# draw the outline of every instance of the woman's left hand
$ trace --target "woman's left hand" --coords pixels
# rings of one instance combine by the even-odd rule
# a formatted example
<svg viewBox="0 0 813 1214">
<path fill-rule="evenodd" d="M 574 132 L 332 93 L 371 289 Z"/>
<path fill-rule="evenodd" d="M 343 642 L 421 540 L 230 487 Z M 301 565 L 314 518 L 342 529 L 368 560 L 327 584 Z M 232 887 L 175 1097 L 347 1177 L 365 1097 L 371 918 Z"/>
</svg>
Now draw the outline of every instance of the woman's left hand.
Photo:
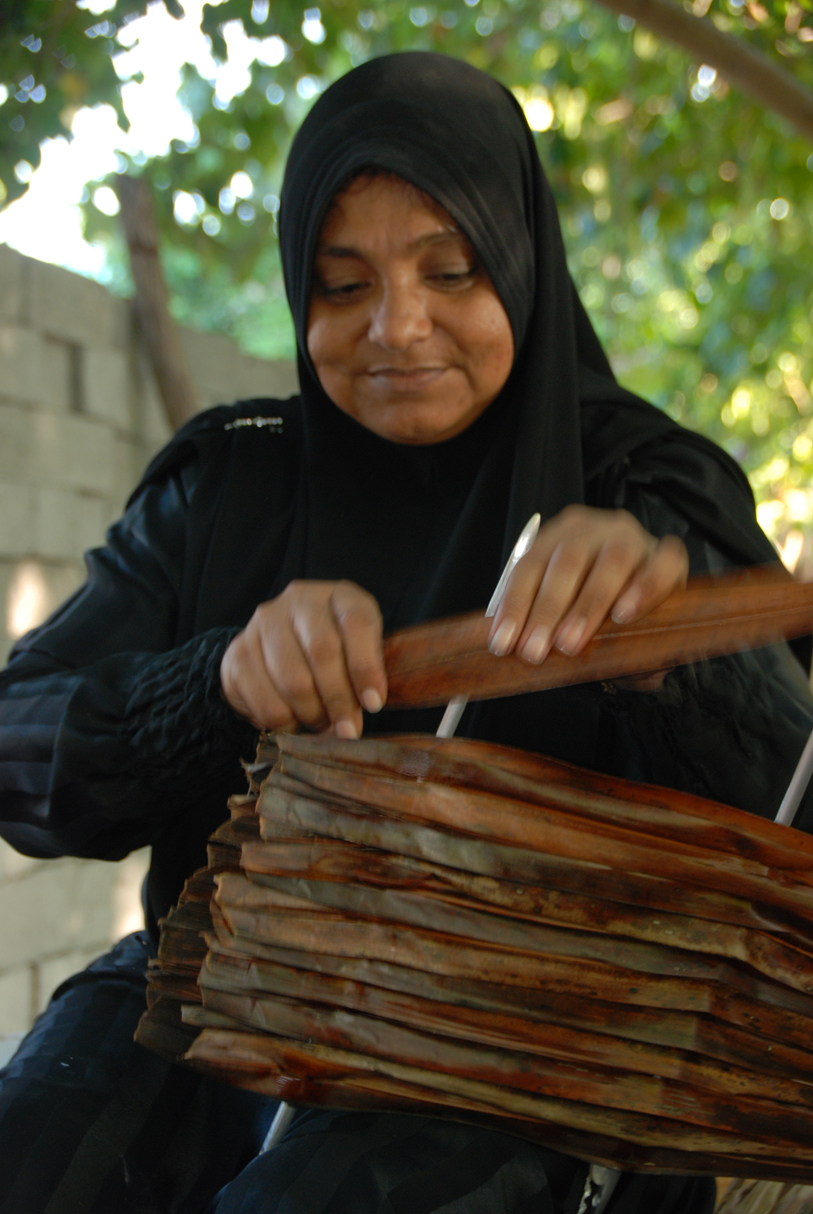
<svg viewBox="0 0 813 1214">
<path fill-rule="evenodd" d="M 489 639 L 490 650 L 499 656 L 513 652 L 528 662 L 540 664 L 554 646 L 567 655 L 579 654 L 609 615 L 618 623 L 627 623 L 644 616 L 685 583 L 688 575 L 688 556 L 684 543 L 674 535 L 657 540 L 629 513 L 574 505 L 567 508 L 543 526 L 532 548 L 517 565 L 510 578 L 494 620 Z M 637 682 L 641 689 L 659 685 L 651 679 Z"/>
</svg>

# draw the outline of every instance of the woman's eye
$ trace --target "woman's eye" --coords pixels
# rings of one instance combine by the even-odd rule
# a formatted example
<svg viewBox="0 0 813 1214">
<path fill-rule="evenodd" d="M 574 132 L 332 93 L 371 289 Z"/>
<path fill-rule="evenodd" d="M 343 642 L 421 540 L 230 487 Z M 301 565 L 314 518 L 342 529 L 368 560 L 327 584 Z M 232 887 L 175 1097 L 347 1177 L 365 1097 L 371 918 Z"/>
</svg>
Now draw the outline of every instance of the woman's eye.
<svg viewBox="0 0 813 1214">
<path fill-rule="evenodd" d="M 363 291 L 368 284 L 363 281 L 352 281 L 334 284 L 328 283 L 322 283 L 322 292 L 326 297 L 336 299 L 342 299 L 351 298 Z"/>
<path fill-rule="evenodd" d="M 433 271 L 429 275 L 430 281 L 439 285 L 452 287 L 467 284 L 472 280 L 476 273 L 476 267 L 467 267 L 459 269 L 441 269 Z"/>
</svg>

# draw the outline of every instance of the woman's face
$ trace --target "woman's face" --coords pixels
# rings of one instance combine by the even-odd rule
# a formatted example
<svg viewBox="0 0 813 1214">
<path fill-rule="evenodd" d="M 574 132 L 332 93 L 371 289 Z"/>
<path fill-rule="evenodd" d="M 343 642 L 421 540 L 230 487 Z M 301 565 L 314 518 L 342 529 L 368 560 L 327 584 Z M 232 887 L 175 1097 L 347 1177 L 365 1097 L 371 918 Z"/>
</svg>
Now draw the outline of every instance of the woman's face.
<svg viewBox="0 0 813 1214">
<path fill-rule="evenodd" d="M 473 423 L 496 397 L 509 377 L 514 355 L 513 335 L 506 312 L 466 238 L 443 209 L 403 181 L 393 176 L 361 177 L 335 199 L 321 231 L 316 257 L 307 336 L 308 351 L 323 389 L 339 408 L 380 437 L 404 444 L 432 444 L 454 437 Z"/>
</svg>

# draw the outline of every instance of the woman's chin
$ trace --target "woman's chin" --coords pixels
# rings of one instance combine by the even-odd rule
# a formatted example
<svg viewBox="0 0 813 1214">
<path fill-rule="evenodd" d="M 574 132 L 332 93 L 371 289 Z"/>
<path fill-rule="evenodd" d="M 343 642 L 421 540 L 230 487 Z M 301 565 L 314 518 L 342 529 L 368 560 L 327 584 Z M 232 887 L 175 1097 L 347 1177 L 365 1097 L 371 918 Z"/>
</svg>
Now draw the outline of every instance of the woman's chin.
<svg viewBox="0 0 813 1214">
<path fill-rule="evenodd" d="M 478 408 L 473 402 L 465 401 L 456 405 L 447 399 L 422 401 L 405 400 L 401 397 L 395 400 L 364 402 L 350 408 L 340 407 L 368 430 L 389 441 L 411 445 L 431 445 L 454 437 L 468 427 L 486 407 Z"/>
<path fill-rule="evenodd" d="M 405 410 L 406 416 L 400 415 L 399 410 L 392 410 L 393 416 L 377 415 L 369 419 L 359 418 L 360 422 L 380 437 L 396 443 L 412 445 L 432 445 L 453 437 L 462 431 L 470 424 L 468 420 L 455 419 L 447 420 L 439 417 L 422 415 L 420 411 Z"/>
</svg>

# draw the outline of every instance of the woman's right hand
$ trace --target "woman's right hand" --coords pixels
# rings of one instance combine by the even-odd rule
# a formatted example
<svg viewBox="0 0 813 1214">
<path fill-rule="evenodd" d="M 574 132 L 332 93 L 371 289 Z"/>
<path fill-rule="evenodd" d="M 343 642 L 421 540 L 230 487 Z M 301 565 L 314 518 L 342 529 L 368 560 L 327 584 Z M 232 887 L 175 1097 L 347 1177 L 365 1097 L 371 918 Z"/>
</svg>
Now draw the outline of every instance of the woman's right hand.
<svg viewBox="0 0 813 1214">
<path fill-rule="evenodd" d="M 376 599 L 352 582 L 294 581 L 276 598 L 259 605 L 245 629 L 234 638 L 222 658 L 220 672 L 223 695 L 234 710 L 261 729 L 293 732 L 300 724 L 319 731 L 330 729 L 339 737 L 358 738 L 362 731 L 362 708 L 377 713 L 386 701 L 387 685 L 382 646 L 382 618 Z"/>
</svg>

